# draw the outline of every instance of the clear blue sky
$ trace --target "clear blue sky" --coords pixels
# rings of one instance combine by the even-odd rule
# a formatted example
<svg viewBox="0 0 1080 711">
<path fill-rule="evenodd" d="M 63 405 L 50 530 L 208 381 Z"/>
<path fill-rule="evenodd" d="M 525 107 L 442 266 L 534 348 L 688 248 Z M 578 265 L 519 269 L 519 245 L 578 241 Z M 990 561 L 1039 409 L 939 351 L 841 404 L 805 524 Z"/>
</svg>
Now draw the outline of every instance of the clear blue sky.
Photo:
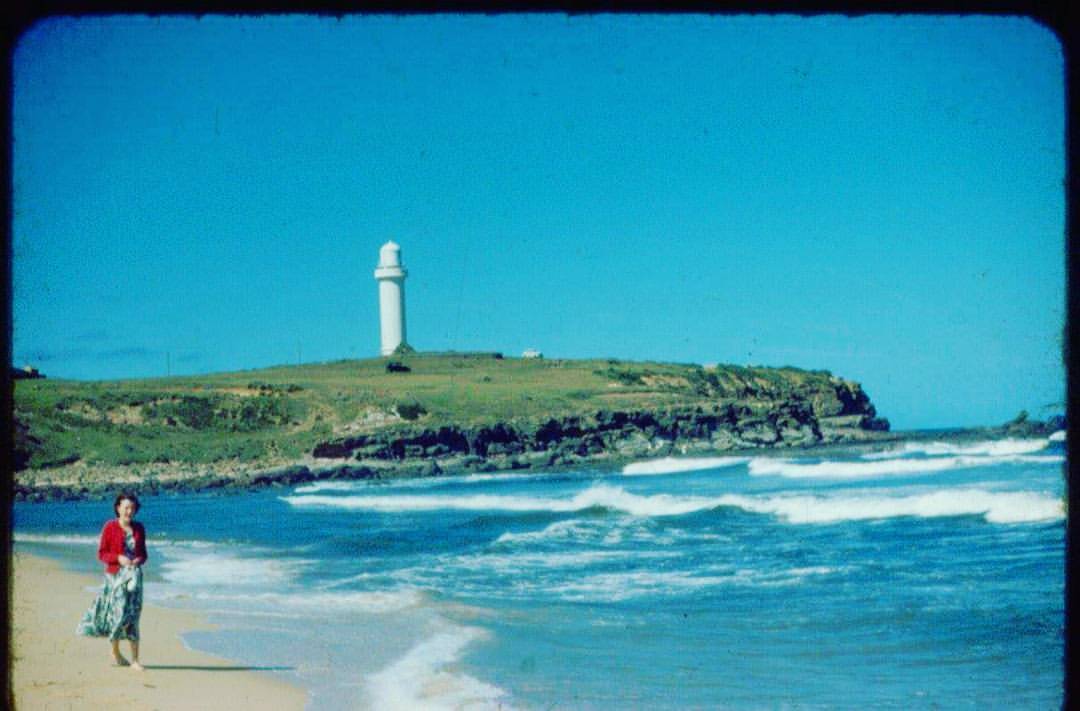
<svg viewBox="0 0 1080 711">
<path fill-rule="evenodd" d="M 14 57 L 13 357 L 54 377 L 100 379 L 232 370 L 378 355 L 377 288 L 372 274 L 382 242 L 398 241 L 407 269 L 408 341 L 420 350 L 541 350 L 548 356 L 819 367 L 860 382 L 895 428 L 996 424 L 1024 409 L 1043 417 L 1064 400 L 1064 87 L 1062 50 L 1051 31 L 1022 18 L 527 16 L 159 18 L 126 17 L 47 20 L 24 34 Z"/>
</svg>

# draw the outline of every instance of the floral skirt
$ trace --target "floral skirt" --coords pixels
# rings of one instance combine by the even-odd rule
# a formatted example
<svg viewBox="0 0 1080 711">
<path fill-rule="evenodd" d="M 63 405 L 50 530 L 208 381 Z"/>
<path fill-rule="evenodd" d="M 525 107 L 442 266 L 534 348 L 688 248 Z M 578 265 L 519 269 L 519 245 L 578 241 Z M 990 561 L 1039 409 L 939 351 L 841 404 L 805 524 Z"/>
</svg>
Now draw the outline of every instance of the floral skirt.
<svg viewBox="0 0 1080 711">
<path fill-rule="evenodd" d="M 139 621 L 143 599 L 142 572 L 141 567 L 125 567 L 113 575 L 106 574 L 103 588 L 83 617 L 76 629 L 77 634 L 94 637 L 107 637 L 112 641 L 126 639 L 134 642 L 139 640 Z"/>
</svg>

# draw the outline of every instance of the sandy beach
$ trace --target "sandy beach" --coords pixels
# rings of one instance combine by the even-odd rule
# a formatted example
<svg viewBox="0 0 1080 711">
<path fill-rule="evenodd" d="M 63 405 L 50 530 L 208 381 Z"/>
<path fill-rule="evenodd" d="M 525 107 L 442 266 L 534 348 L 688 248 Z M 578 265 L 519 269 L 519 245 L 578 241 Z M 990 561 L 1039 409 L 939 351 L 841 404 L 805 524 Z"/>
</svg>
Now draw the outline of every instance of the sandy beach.
<svg viewBox="0 0 1080 711">
<path fill-rule="evenodd" d="M 258 670 L 186 648 L 180 638 L 180 633 L 212 627 L 193 613 L 145 605 L 142 613 L 140 658 L 146 669 L 142 672 L 110 665 L 107 640 L 75 636 L 74 627 L 95 596 L 86 588 L 99 586 L 101 580 L 65 571 L 55 561 L 23 554 L 12 555 L 12 685 L 16 709 L 90 709 L 119 705 L 130 709 L 303 709 L 308 698 L 304 690 Z M 127 642 L 121 642 L 121 651 L 129 653 Z"/>
</svg>

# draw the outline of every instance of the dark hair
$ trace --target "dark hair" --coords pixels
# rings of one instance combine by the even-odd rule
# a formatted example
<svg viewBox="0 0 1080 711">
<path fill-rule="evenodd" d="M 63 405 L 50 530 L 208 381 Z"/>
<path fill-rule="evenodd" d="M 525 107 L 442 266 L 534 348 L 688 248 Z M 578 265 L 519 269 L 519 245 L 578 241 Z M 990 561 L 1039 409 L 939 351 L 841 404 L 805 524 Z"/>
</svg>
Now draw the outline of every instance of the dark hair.
<svg viewBox="0 0 1080 711">
<path fill-rule="evenodd" d="M 118 515 L 118 509 L 121 502 L 126 499 L 131 501 L 134 507 L 133 514 L 138 512 L 140 507 L 140 503 L 138 499 L 134 494 L 125 492 L 120 492 L 116 497 L 114 501 L 114 513 Z"/>
</svg>

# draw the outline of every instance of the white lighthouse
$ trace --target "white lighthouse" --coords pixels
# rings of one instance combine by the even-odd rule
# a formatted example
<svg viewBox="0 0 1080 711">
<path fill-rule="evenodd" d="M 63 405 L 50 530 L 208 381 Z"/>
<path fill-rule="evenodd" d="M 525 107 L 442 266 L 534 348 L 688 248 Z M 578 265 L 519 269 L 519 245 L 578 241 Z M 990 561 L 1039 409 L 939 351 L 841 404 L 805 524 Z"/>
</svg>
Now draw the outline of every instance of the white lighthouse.
<svg viewBox="0 0 1080 711">
<path fill-rule="evenodd" d="M 381 343 L 381 356 L 389 356 L 402 344 L 406 344 L 406 335 L 404 293 L 404 281 L 408 271 L 401 265 L 400 248 L 394 241 L 389 241 L 381 247 L 378 267 L 374 270 L 374 276 L 379 285 L 379 300 Z"/>
</svg>

